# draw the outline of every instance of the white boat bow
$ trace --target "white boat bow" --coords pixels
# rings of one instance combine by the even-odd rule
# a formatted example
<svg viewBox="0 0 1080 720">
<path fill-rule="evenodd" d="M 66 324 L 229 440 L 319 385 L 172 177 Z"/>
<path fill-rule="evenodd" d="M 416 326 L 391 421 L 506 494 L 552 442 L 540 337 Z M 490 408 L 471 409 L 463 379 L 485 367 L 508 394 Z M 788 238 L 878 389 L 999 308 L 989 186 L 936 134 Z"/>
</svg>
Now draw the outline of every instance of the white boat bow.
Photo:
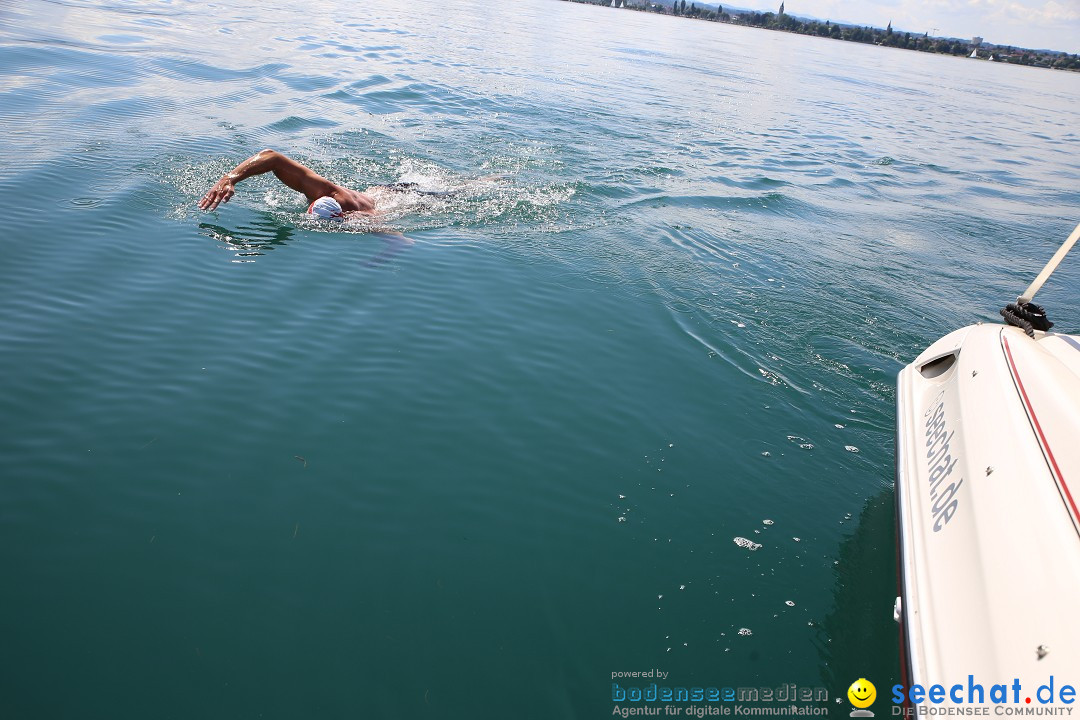
<svg viewBox="0 0 1080 720">
<path fill-rule="evenodd" d="M 1035 331 L 1033 338 L 1017 327 L 978 325 L 960 329 L 938 340 L 899 374 L 897 402 L 897 502 L 902 600 L 900 610 L 910 682 L 924 685 L 966 683 L 970 674 L 985 687 L 1018 679 L 1031 694 L 1054 674 L 1059 683 L 1080 681 L 1080 402 L 1080 337 Z"/>
</svg>

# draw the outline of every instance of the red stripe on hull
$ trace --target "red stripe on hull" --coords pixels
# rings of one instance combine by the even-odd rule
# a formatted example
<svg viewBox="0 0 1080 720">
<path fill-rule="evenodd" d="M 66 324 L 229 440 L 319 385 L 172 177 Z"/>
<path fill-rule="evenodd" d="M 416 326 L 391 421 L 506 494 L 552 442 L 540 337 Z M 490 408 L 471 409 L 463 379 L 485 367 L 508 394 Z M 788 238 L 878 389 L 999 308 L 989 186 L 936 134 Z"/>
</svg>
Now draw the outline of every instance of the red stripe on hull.
<svg viewBox="0 0 1080 720">
<path fill-rule="evenodd" d="M 1080 533 L 1080 513 L 1056 460 L 1043 431 L 1015 364 L 1007 338 L 1002 333 L 1002 341 L 1012 376 L 1023 401 L 1030 423 L 1035 431 L 1045 458 L 1058 483 L 1062 496 L 1071 512 L 1074 526 Z"/>
</svg>

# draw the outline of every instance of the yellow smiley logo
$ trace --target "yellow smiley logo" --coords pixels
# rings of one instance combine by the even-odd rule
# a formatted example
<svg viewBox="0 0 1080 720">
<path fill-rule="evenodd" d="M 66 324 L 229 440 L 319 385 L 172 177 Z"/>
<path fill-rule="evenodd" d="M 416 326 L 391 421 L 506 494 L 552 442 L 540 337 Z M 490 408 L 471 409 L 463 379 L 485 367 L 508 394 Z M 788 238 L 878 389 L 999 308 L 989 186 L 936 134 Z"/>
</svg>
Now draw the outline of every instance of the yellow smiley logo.
<svg viewBox="0 0 1080 720">
<path fill-rule="evenodd" d="M 849 687 L 847 695 L 852 705 L 858 708 L 864 709 L 872 705 L 876 697 L 876 688 L 872 683 L 864 678 L 860 678 Z"/>
</svg>

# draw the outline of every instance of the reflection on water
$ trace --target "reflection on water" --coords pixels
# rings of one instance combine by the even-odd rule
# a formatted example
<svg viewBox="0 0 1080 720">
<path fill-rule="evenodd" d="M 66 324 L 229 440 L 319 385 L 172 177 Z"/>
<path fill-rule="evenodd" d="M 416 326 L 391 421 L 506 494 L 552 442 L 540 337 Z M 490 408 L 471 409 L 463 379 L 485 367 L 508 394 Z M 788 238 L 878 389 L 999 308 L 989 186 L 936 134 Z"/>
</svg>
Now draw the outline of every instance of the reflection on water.
<svg viewBox="0 0 1080 720">
<path fill-rule="evenodd" d="M 823 682 L 841 698 L 849 685 L 858 678 L 867 678 L 880 689 L 901 681 L 899 663 L 899 625 L 883 621 L 890 617 L 898 590 L 895 551 L 896 535 L 893 488 L 888 488 L 868 499 L 858 517 L 855 531 L 841 545 L 835 571 L 834 607 L 822 622 L 823 634 L 818 638 Z"/>
<path fill-rule="evenodd" d="M 401 252 L 408 246 L 414 244 L 413 240 L 399 233 L 393 232 L 378 232 L 371 235 L 378 238 L 384 242 L 384 246 L 375 256 L 363 262 L 364 267 L 375 267 L 386 263 Z"/>
<path fill-rule="evenodd" d="M 199 228 L 202 233 L 224 244 L 235 252 L 236 262 L 253 262 L 254 258 L 262 255 L 278 246 L 287 245 L 292 239 L 296 229 L 271 219 L 252 219 L 248 224 L 236 226 L 232 229 L 210 223 L 200 223 Z"/>
<path fill-rule="evenodd" d="M 199 224 L 200 232 L 224 244 L 228 248 L 235 251 L 235 262 L 253 262 L 258 257 L 278 247 L 286 245 L 293 240 L 298 228 L 270 219 L 256 219 L 232 229 L 206 222 Z M 382 242 L 372 256 L 361 262 L 366 267 L 373 267 L 385 264 L 412 244 L 413 240 L 398 232 L 390 230 L 362 232 L 363 237 L 377 239 Z M 338 227 L 320 221 L 318 227 L 324 237 L 330 231 L 338 231 Z M 351 230 L 344 224 L 339 227 L 342 232 L 356 234 L 356 230 Z"/>
</svg>

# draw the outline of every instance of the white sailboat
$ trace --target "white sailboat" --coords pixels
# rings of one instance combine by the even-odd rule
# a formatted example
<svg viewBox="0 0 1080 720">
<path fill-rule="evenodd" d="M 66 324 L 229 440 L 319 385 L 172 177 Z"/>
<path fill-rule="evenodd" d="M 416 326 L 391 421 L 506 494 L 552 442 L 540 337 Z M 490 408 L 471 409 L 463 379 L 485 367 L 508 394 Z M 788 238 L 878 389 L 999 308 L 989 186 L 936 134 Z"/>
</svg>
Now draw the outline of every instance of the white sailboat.
<svg viewBox="0 0 1080 720">
<path fill-rule="evenodd" d="M 974 49 L 969 57 L 970 58 L 977 58 L 977 53 Z"/>
</svg>

